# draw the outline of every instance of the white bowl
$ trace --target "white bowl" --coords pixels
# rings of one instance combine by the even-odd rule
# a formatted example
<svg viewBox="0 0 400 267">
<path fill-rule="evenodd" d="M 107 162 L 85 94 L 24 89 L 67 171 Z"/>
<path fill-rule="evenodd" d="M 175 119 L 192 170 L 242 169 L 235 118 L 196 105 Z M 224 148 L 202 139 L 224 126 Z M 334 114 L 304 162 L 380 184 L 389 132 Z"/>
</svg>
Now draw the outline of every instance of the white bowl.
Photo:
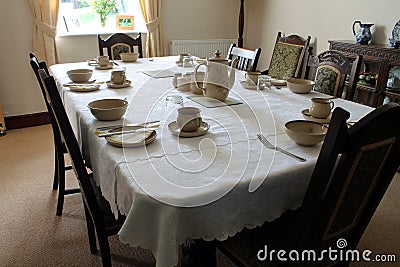
<svg viewBox="0 0 400 267">
<path fill-rule="evenodd" d="M 94 70 L 88 69 L 75 69 L 67 71 L 67 73 L 70 79 L 74 82 L 87 82 L 92 77 L 93 71 Z"/>
<path fill-rule="evenodd" d="M 94 101 L 93 101 L 88 104 L 88 107 L 93 115 L 99 120 L 103 121 L 107 121 L 116 120 L 120 119 L 125 113 L 128 105 L 128 101 L 120 99 L 102 99 Z"/>
<path fill-rule="evenodd" d="M 287 80 L 287 86 L 292 92 L 300 94 L 305 94 L 310 92 L 315 84 L 315 82 L 310 80 L 293 78 Z"/>
<path fill-rule="evenodd" d="M 139 54 L 137 53 L 121 53 L 120 56 L 122 61 L 129 62 L 133 62 L 137 61 Z"/>
<path fill-rule="evenodd" d="M 289 138 L 293 140 L 297 144 L 303 146 L 313 146 L 323 141 L 327 132 L 328 128 L 322 124 L 316 122 L 304 120 L 293 120 L 295 121 L 290 121 L 285 124 L 285 131 Z"/>
</svg>

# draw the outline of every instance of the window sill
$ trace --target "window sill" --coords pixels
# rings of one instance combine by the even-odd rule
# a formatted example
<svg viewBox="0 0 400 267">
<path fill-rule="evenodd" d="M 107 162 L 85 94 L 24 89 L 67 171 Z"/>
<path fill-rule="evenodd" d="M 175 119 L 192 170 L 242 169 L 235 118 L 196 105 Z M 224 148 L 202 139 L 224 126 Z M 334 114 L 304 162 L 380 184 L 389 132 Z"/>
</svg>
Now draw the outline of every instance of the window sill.
<svg viewBox="0 0 400 267">
<path fill-rule="evenodd" d="M 147 29 L 145 30 L 140 29 L 130 30 L 109 30 L 107 29 L 103 31 L 95 31 L 97 32 L 89 31 L 85 31 L 67 32 L 57 33 L 57 36 L 55 37 L 64 37 L 83 36 L 93 36 L 91 35 L 97 36 L 97 34 L 108 34 L 110 35 L 114 33 L 124 33 L 128 34 L 141 33 L 147 34 Z"/>
</svg>

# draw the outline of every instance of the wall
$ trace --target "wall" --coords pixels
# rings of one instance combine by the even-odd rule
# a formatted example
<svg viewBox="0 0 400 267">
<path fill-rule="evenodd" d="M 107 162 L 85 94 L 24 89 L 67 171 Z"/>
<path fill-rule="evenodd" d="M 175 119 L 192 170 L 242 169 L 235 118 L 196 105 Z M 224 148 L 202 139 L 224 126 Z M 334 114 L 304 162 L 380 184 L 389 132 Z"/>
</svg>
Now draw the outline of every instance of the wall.
<svg viewBox="0 0 400 267">
<path fill-rule="evenodd" d="M 352 29 L 352 25 L 355 20 L 360 20 L 365 23 L 376 23 L 372 28 L 373 36 L 372 42 L 388 44 L 388 40 L 391 36 L 391 32 L 395 24 L 400 18 L 399 12 L 400 8 L 400 1 L 396 0 L 376 1 L 370 1 L 354 0 L 350 1 L 344 0 L 331 1 L 309 0 L 296 1 L 288 0 L 270 0 L 266 1 L 258 0 L 246 0 L 245 46 L 252 47 L 261 47 L 262 51 L 259 68 L 264 70 L 268 67 L 276 37 L 278 31 L 282 31 L 288 35 L 293 33 L 303 36 L 311 35 L 314 49 L 314 54 L 321 52 L 329 48 L 328 40 L 354 40 Z"/>
<path fill-rule="evenodd" d="M 373 27 L 374 35 L 374 41 L 380 43 L 387 43 L 394 25 L 399 19 L 400 1 L 396 0 L 376 1 L 367 2 L 359 0 L 348 1 L 339 0 L 330 5 L 323 1 L 313 0 L 292 1 L 288 0 L 245 0 L 245 9 L 246 13 L 244 43 L 247 48 L 263 47 L 259 66 L 262 70 L 267 67 L 269 62 L 277 32 L 282 31 L 288 34 L 295 33 L 305 36 L 309 35 L 313 37 L 315 51 L 319 52 L 328 49 L 328 39 L 354 39 L 350 28 L 354 20 L 358 19 L 364 22 L 372 22 L 377 24 Z M 28 53 L 32 51 L 32 37 L 33 21 L 29 1 L 22 0 L 0 1 L 0 33 L 3 38 L 0 45 L 3 62 L 0 73 L 0 100 L 5 117 L 41 112 L 46 110 L 36 81 L 28 63 Z M 239 0 L 163 0 L 162 20 L 164 24 L 165 37 L 167 49 L 171 39 L 237 38 L 237 18 L 239 10 Z M 97 43 L 95 35 L 75 37 L 57 37 L 61 62 L 67 62 L 85 60 L 97 55 Z"/>
<path fill-rule="evenodd" d="M 0 33 L 3 38 L 1 45 L 3 60 L 7 65 L 2 65 L 0 73 L 0 102 L 3 107 L 3 114 L 7 117 L 46 111 L 37 83 L 28 62 L 28 55 L 32 50 L 32 37 L 33 21 L 29 1 L 23 0 L 6 1 L 2 0 L 0 4 Z M 235 0 L 235 4 L 232 4 L 232 0 L 201 0 L 163 0 L 162 21 L 164 25 L 165 41 L 168 53 L 170 41 L 174 39 L 212 39 L 237 38 L 237 18 L 239 10 L 239 0 Z M 57 37 L 58 48 L 61 62 L 83 61 L 96 56 L 98 52 L 96 34 L 84 36 L 69 36 Z"/>
</svg>

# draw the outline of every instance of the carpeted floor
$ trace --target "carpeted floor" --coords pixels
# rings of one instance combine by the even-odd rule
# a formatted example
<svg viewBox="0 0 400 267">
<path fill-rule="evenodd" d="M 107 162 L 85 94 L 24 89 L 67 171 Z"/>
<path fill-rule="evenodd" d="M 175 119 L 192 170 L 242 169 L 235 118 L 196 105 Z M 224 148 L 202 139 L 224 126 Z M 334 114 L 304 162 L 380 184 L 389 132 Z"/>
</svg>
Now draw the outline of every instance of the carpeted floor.
<svg viewBox="0 0 400 267">
<path fill-rule="evenodd" d="M 101 266 L 101 256 L 90 254 L 82 203 L 80 195 L 67 196 L 62 217 L 55 216 L 57 192 L 52 190 L 53 160 L 52 134 L 50 125 L 8 131 L 6 136 L 0 138 L 0 247 L 0 266 Z M 400 199 L 400 181 L 397 175 L 384 198 L 367 230 L 359 244 L 359 249 L 367 249 L 380 254 L 395 254 L 400 258 L 400 211 L 397 206 Z M 118 236 L 110 237 L 110 244 L 113 261 L 113 266 L 135 266 L 139 267 L 154 266 L 155 262 L 151 252 L 143 249 L 130 247 L 119 242 Z M 217 251 L 218 266 L 227 267 L 235 266 L 224 256 Z M 68 187 L 77 187 L 76 181 L 70 172 Z M 362 262 L 352 264 L 352 266 L 376 266 L 376 262 L 368 264 Z M 385 266 L 396 266 L 396 264 L 390 264 L 386 263 Z"/>
</svg>

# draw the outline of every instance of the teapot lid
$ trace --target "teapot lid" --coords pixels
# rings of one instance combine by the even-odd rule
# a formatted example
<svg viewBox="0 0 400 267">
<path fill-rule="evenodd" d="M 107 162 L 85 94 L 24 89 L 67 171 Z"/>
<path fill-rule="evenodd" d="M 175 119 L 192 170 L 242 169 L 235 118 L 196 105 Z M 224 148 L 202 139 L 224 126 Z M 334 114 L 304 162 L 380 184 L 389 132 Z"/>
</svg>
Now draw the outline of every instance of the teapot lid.
<svg viewBox="0 0 400 267">
<path fill-rule="evenodd" d="M 219 50 L 216 50 L 214 54 L 215 56 L 207 59 L 210 61 L 225 62 L 229 61 L 228 60 L 228 59 L 221 57 L 221 54 Z"/>
</svg>

